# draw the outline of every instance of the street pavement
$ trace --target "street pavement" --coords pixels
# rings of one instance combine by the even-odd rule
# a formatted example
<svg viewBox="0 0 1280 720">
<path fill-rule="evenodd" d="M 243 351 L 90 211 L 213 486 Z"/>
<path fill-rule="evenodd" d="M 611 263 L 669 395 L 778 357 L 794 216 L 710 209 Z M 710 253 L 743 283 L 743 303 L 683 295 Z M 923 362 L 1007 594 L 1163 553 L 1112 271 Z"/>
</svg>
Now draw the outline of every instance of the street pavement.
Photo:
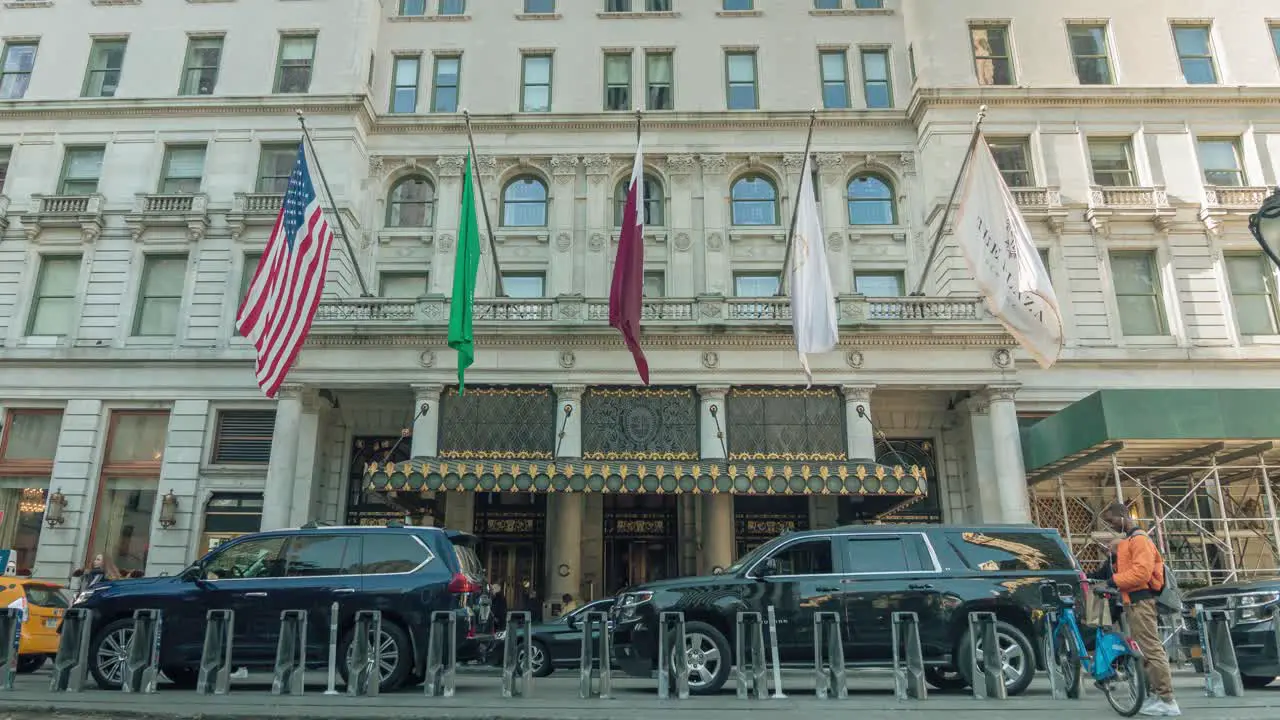
<svg viewBox="0 0 1280 720">
<path fill-rule="evenodd" d="M 427 698 L 420 687 L 371 698 L 324 695 L 324 673 L 309 672 L 306 693 L 301 696 L 271 696 L 269 676 L 256 674 L 233 682 L 231 694 L 215 698 L 164 686 L 155 695 L 136 695 L 92 689 L 78 694 L 50 694 L 48 670 L 19 677 L 14 691 L 0 692 L 0 720 L 128 718 L 164 720 L 180 718 L 215 720 L 330 718 L 337 720 L 425 718 L 448 720 L 733 720 L 748 711 L 804 716 L 806 720 L 846 720 L 851 713 L 868 720 L 879 720 L 907 710 L 923 720 L 1055 720 L 1059 718 L 1102 717 L 1114 715 L 1101 693 L 1089 687 L 1084 698 L 1073 701 L 1053 701 L 1043 675 L 1025 695 L 1003 701 L 975 700 L 968 694 L 931 691 L 923 701 L 897 701 L 894 696 L 892 675 L 886 671 L 851 671 L 848 699 L 815 699 L 811 674 L 788 669 L 784 674 L 785 699 L 739 700 L 731 684 L 718 696 L 663 701 L 656 698 L 656 681 L 615 676 L 611 699 L 580 699 L 577 672 L 560 670 L 548 678 L 535 679 L 530 696 L 503 699 L 499 674 L 465 670 L 459 673 L 454 698 Z M 1205 698 L 1200 676 L 1178 672 L 1175 682 L 1185 717 L 1218 720 L 1274 720 L 1280 717 L 1280 681 L 1268 689 L 1249 691 L 1241 698 Z"/>
</svg>

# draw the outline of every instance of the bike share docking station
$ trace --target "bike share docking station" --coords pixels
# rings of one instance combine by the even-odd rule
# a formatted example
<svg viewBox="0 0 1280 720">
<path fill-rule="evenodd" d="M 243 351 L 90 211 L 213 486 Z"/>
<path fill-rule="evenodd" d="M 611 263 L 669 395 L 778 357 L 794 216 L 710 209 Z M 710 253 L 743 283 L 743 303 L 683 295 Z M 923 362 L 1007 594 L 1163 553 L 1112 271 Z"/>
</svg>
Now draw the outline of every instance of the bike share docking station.
<svg viewBox="0 0 1280 720">
<path fill-rule="evenodd" d="M 21 629 L 24 613 L 23 609 L 15 607 L 0 608 L 0 690 L 13 690 L 17 671 L 21 633 Z"/>
<path fill-rule="evenodd" d="M 670 699 L 673 674 L 677 699 L 687 699 L 689 695 L 689 662 L 684 612 L 661 612 L 659 622 L 658 667 L 658 698 L 663 699 Z"/>
<path fill-rule="evenodd" d="M 611 694 L 611 652 L 608 614 L 600 611 L 590 611 L 583 613 L 580 626 L 582 633 L 579 672 L 579 697 L 584 698 L 598 697 L 602 699 L 609 699 Z M 592 688 L 598 662 L 598 687 Z M 551 658 L 547 657 L 545 662 L 551 662 Z"/>
<path fill-rule="evenodd" d="M 425 695 L 429 697 L 454 697 L 456 687 L 457 655 L 457 615 L 451 611 L 434 611 L 431 616 L 426 664 Z"/>
<path fill-rule="evenodd" d="M 1233 609 L 1209 609 L 1198 603 L 1194 607 L 1194 615 L 1197 621 L 1204 671 L 1205 692 L 1208 697 L 1218 698 L 1243 696 L 1244 690 L 1231 634 Z M 1277 633 L 1277 650 L 1280 651 L 1280 610 L 1272 618 Z"/>
<path fill-rule="evenodd" d="M 72 608 L 65 611 L 62 621 L 57 653 L 54 659 L 50 688 L 51 692 L 81 692 L 84 688 L 88 671 L 88 655 L 91 638 L 92 618 L 89 610 L 82 608 Z"/>
<path fill-rule="evenodd" d="M 973 697 L 977 699 L 996 699 L 1003 700 L 1007 698 L 1003 669 L 1003 658 L 999 643 L 996 615 L 992 612 L 971 612 L 968 617 L 970 642 L 972 646 L 970 654 L 970 674 Z M 994 658 L 995 662 L 987 661 Z M 982 652 L 980 658 L 979 648 Z"/>
<path fill-rule="evenodd" d="M 528 696 L 532 690 L 532 662 L 531 653 L 532 643 L 531 614 L 527 611 L 509 611 L 506 618 L 506 633 L 503 650 L 502 695 L 505 698 Z"/>
<path fill-rule="evenodd" d="M 208 611 L 206 617 L 206 627 L 197 682 L 197 693 L 201 695 L 226 695 L 230 688 L 230 674 L 235 670 L 232 666 L 235 611 L 218 609 Z"/>
<path fill-rule="evenodd" d="M 924 664 L 920 636 L 918 615 L 914 612 L 894 612 L 892 616 L 893 670 L 895 685 L 895 696 L 900 700 L 922 700 L 927 698 L 927 688 L 924 673 Z"/>
<path fill-rule="evenodd" d="M 122 688 L 122 692 L 149 694 L 156 692 L 159 671 L 159 661 L 162 632 L 162 611 L 155 609 L 138 609 L 133 614 L 133 631 L 127 646 Z"/>
</svg>

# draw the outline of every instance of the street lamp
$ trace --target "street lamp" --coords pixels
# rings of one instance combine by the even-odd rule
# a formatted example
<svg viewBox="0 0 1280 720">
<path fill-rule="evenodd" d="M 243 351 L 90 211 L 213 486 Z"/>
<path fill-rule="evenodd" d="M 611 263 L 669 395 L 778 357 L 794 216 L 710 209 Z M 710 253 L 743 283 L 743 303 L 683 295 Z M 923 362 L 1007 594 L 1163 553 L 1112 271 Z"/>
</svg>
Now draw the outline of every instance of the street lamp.
<svg viewBox="0 0 1280 720">
<path fill-rule="evenodd" d="M 1280 267 L 1280 186 L 1274 193 L 1265 199 L 1258 211 L 1249 217 L 1249 229 L 1257 241 L 1273 263 Z"/>
</svg>

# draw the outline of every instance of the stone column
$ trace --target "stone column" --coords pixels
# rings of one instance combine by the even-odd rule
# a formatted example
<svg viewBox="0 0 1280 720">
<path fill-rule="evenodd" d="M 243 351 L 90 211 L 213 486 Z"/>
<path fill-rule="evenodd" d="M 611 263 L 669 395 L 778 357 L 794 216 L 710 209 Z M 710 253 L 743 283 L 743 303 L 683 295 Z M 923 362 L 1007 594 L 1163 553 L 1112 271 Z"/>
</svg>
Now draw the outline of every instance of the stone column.
<svg viewBox="0 0 1280 720">
<path fill-rule="evenodd" d="M 440 384 L 421 384 L 410 386 L 414 393 L 412 432 L 411 440 L 411 458 L 435 457 L 438 452 L 438 436 L 440 412 L 440 398 L 444 386 Z M 427 497 L 440 504 L 441 498 L 434 492 L 428 492 Z M 435 524 L 435 518 L 429 515 L 423 519 L 424 524 L 431 525 Z"/>
<path fill-rule="evenodd" d="M 282 385 L 278 391 L 275 422 L 270 456 L 268 465 L 261 525 L 263 531 L 283 528 L 288 525 L 290 517 L 290 506 L 293 500 L 293 487 L 296 474 L 302 417 L 302 387 L 298 385 Z"/>
<path fill-rule="evenodd" d="M 871 419 L 871 397 L 875 385 L 846 385 L 842 389 L 845 400 L 847 445 L 849 460 L 875 460 L 875 438 L 874 429 Z"/>
<path fill-rule="evenodd" d="M 968 466 L 968 487 L 972 513 L 968 520 L 976 524 L 996 522 L 999 515 L 995 470 L 988 399 L 985 394 L 974 394 L 964 402 L 967 409 L 972 451 L 970 455 L 971 461 Z"/>
<path fill-rule="evenodd" d="M 582 597 L 583 541 L 584 498 L 582 494 L 566 492 L 553 494 L 548 497 L 548 524 L 547 567 L 549 576 L 544 601 L 548 604 L 559 603 L 563 595 L 568 594 L 580 601 Z M 556 458 L 579 459 L 582 453 L 580 404 L 584 387 L 575 385 L 558 385 L 554 387 L 557 397 L 557 411 L 555 415 L 557 426 L 563 423 L 563 430 L 557 427 L 557 439 L 559 450 Z"/>
<path fill-rule="evenodd" d="M 734 525 L 734 499 L 732 494 L 701 494 L 703 523 L 702 537 L 701 572 L 708 573 L 718 567 L 723 568 L 732 564 L 735 548 Z M 700 427 L 701 459 L 706 460 L 723 460 L 726 456 L 726 447 L 723 443 L 723 430 L 727 421 L 726 404 L 727 386 L 699 386 L 700 404 Z"/>
<path fill-rule="evenodd" d="M 1031 523 L 1025 470 L 1021 450 L 1021 442 L 1014 399 L 1017 386 L 992 386 L 988 390 L 991 432 L 994 456 L 995 482 L 998 494 L 999 523 Z"/>
<path fill-rule="evenodd" d="M 323 434 L 323 407 L 328 405 L 326 400 L 321 399 L 314 390 L 304 390 L 301 399 L 301 418 L 298 429 L 297 456 L 288 524 L 292 526 L 299 526 L 316 519 L 313 504 L 317 480 L 322 470 L 319 455 L 320 440 Z"/>
</svg>

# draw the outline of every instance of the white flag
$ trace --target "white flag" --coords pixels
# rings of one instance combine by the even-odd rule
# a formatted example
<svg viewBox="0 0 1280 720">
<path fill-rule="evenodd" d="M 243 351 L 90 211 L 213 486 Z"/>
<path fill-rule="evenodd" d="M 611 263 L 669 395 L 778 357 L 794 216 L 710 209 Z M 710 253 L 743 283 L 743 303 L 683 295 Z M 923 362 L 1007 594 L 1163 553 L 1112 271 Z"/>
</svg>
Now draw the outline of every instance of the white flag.
<svg viewBox="0 0 1280 720">
<path fill-rule="evenodd" d="M 829 273 L 825 244 L 815 198 L 809 161 L 807 157 L 803 169 L 798 201 L 797 218 L 792 240 L 791 281 L 791 297 L 794 332 L 800 361 L 809 384 L 813 383 L 807 355 L 833 350 L 838 342 L 838 325 L 836 305 Z"/>
<path fill-rule="evenodd" d="M 961 251 L 994 315 L 1043 368 L 1050 368 L 1059 357 L 1063 346 L 1063 326 L 1060 308 L 1047 271 L 1032 240 L 1031 234 L 1012 194 L 1005 183 L 985 138 L 979 135 L 965 178 L 964 188 L 954 226 Z"/>
</svg>

